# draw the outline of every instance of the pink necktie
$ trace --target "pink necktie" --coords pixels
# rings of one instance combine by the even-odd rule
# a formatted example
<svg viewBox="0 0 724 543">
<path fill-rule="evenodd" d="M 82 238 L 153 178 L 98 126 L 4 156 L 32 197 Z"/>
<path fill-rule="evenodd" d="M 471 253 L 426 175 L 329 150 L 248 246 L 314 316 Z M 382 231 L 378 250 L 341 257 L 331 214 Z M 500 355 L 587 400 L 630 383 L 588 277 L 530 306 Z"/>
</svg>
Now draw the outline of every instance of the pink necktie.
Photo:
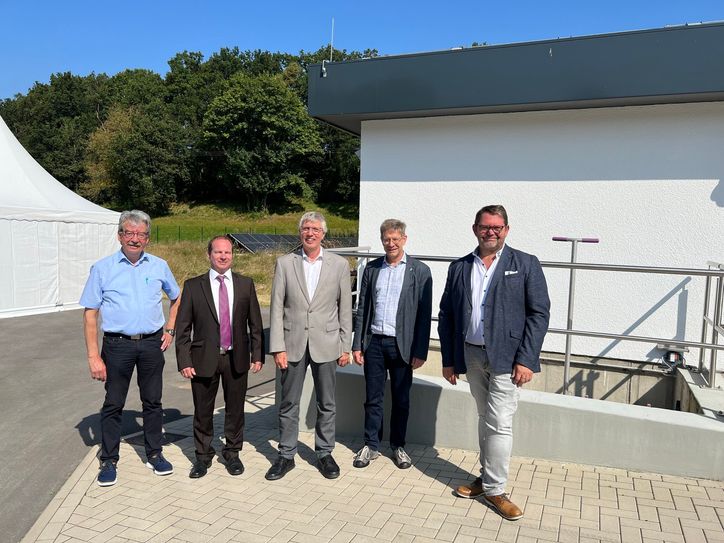
<svg viewBox="0 0 724 543">
<path fill-rule="evenodd" d="M 228 293 L 224 282 L 225 276 L 219 274 L 216 279 L 220 282 L 219 291 L 219 310 L 220 332 L 220 338 L 221 348 L 228 349 L 232 346 L 232 339 Z"/>
</svg>

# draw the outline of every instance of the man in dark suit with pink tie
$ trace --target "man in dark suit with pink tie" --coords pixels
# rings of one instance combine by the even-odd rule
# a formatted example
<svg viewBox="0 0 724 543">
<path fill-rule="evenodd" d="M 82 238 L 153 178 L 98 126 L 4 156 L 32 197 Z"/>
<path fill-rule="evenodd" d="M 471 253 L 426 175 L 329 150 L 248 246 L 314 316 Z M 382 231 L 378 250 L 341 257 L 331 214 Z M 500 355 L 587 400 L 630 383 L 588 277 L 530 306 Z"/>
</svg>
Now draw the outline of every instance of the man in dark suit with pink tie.
<svg viewBox="0 0 724 543">
<path fill-rule="evenodd" d="M 260 370 L 264 359 L 263 328 L 261 313 L 253 282 L 250 278 L 231 271 L 233 260 L 232 242 L 226 236 L 217 236 L 210 241 L 207 250 L 211 270 L 185 282 L 176 323 L 176 348 L 178 368 L 183 376 L 191 380 L 194 408 L 193 426 L 196 460 L 189 474 L 191 478 L 203 478 L 211 464 L 215 451 L 211 445 L 213 438 L 213 409 L 220 380 L 223 388 L 225 404 L 225 420 L 224 424 L 225 442 L 222 454 L 227 471 L 232 475 L 240 475 L 245 470 L 239 456 L 243 443 L 244 407 L 249 369 L 254 373 Z"/>
</svg>

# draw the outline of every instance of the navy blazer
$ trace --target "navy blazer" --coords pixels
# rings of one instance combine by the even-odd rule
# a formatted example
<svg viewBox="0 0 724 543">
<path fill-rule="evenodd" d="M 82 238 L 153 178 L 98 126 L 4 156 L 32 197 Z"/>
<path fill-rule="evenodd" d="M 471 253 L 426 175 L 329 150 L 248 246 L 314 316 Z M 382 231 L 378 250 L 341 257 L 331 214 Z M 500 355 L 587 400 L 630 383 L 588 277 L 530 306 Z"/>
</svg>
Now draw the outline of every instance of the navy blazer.
<svg viewBox="0 0 724 543">
<path fill-rule="evenodd" d="M 407 255 L 406 265 L 396 318 L 396 341 L 401 356 L 405 363 L 410 364 L 413 357 L 426 361 L 428 353 L 432 312 L 432 279 L 430 268 L 425 264 Z M 380 257 L 371 261 L 364 270 L 360 288 L 358 308 L 354 323 L 353 351 L 367 349 L 372 335 L 370 330 L 374 317 L 375 290 L 377 279 L 385 257 Z"/>
<path fill-rule="evenodd" d="M 538 259 L 534 256 L 505 246 L 500 256 L 485 299 L 484 333 L 487 353 L 494 373 L 512 372 L 513 364 L 521 364 L 535 372 L 541 371 L 539 359 L 550 316 L 550 304 L 545 277 Z M 454 367 L 456 375 L 466 373 L 464 346 L 472 312 L 471 283 L 471 272 L 475 256 L 468 254 L 450 264 L 445 289 L 440 304 L 438 331 L 441 344 L 442 363 L 444 367 Z"/>
</svg>

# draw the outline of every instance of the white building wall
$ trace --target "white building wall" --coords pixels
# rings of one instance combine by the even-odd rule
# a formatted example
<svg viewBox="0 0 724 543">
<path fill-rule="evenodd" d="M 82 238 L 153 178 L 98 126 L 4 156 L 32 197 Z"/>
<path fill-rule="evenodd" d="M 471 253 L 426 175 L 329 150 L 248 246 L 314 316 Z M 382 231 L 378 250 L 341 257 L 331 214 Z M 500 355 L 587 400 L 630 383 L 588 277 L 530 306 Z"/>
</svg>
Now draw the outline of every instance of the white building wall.
<svg viewBox="0 0 724 543">
<path fill-rule="evenodd" d="M 703 268 L 707 260 L 724 261 L 724 102 L 480 115 L 363 122 L 361 144 L 360 243 L 381 251 L 378 228 L 381 221 L 392 216 L 408 222 L 408 253 L 460 256 L 477 246 L 471 228 L 476 210 L 487 204 L 503 204 L 507 208 L 511 226 L 508 244 L 549 261 L 569 261 L 571 244 L 551 241 L 552 236 L 599 237 L 599 245 L 579 244 L 579 262 Z M 704 279 L 698 277 L 578 271 L 574 325 L 577 329 L 691 340 L 700 340 Z M 655 361 L 661 354 L 653 345 L 574 337 L 573 354 Z M 568 271 L 546 269 L 552 304 L 551 327 L 566 328 Z M 435 305 L 443 291 L 447 264 L 432 264 L 435 284 Z M 543 349 L 563 352 L 564 336 L 549 334 Z M 697 363 L 698 350 L 687 355 L 688 363 Z"/>
</svg>

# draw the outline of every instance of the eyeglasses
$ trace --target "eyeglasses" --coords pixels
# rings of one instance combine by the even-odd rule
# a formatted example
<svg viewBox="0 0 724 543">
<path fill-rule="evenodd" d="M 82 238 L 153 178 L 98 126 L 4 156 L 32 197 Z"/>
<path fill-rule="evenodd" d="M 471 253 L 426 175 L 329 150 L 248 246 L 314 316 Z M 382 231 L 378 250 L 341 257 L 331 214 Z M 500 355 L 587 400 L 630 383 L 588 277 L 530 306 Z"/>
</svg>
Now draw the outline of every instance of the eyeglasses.
<svg viewBox="0 0 724 543">
<path fill-rule="evenodd" d="M 139 240 L 143 240 L 148 239 L 150 233 L 146 232 L 139 232 L 123 231 L 119 234 L 125 239 L 129 240 L 136 236 Z"/>
<path fill-rule="evenodd" d="M 476 228 L 479 232 L 484 233 L 492 232 L 498 235 L 507 227 L 504 225 L 498 225 L 494 226 L 484 225 L 476 225 Z"/>
<path fill-rule="evenodd" d="M 307 233 L 310 232 L 315 234 L 319 234 L 323 232 L 323 229 L 318 227 L 303 227 L 299 230 L 303 233 Z"/>
</svg>

